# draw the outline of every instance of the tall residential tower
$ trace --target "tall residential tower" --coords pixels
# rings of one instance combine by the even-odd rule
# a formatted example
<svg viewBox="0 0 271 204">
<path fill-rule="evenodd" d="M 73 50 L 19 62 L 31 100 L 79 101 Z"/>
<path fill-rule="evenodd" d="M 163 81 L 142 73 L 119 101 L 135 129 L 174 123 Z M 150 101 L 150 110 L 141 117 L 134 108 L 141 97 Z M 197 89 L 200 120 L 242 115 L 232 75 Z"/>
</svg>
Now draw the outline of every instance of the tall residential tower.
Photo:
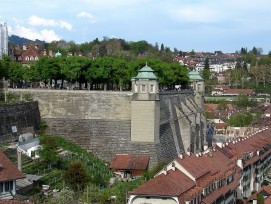
<svg viewBox="0 0 271 204">
<path fill-rule="evenodd" d="M 2 59 L 2 56 L 5 55 L 3 54 L 8 55 L 8 32 L 7 23 L 4 23 L 0 22 L 0 59 Z"/>
</svg>

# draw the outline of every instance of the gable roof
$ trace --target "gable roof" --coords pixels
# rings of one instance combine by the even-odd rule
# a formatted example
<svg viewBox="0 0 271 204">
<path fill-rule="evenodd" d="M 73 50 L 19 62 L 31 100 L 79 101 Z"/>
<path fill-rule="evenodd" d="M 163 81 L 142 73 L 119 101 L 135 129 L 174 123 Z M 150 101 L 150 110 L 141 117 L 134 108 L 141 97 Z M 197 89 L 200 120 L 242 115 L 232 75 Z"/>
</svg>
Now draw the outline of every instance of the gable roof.
<svg viewBox="0 0 271 204">
<path fill-rule="evenodd" d="M 6 181 L 19 179 L 24 177 L 23 173 L 12 163 L 4 153 L 0 150 L 0 182 L 2 182 Z"/>
<path fill-rule="evenodd" d="M 110 166 L 111 169 L 128 170 L 146 170 L 148 167 L 150 156 L 146 155 L 137 155 L 119 154 L 115 154 L 113 158 L 111 163 Z"/>
<path fill-rule="evenodd" d="M 181 158 L 177 158 L 176 161 L 182 165 L 195 179 L 197 179 L 210 171 L 209 167 L 206 166 L 203 161 L 200 157 L 196 157 L 194 154 L 190 154 L 192 155 L 186 157 L 186 155 L 182 160 Z"/>
<path fill-rule="evenodd" d="M 183 193 L 195 186 L 195 182 L 183 173 L 177 169 L 175 171 L 171 170 L 167 171 L 167 175 L 163 174 L 161 174 L 150 180 L 146 183 L 138 188 L 128 193 L 132 194 L 149 195 L 156 196 L 154 195 L 169 196 L 178 196 Z"/>
</svg>

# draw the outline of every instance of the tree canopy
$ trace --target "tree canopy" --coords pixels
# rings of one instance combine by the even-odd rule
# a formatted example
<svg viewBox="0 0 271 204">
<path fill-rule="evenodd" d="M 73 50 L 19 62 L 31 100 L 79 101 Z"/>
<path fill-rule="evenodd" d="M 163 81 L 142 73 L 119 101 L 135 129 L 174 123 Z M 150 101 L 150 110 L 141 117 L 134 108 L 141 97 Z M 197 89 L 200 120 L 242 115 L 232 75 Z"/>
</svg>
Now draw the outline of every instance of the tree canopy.
<svg viewBox="0 0 271 204">
<path fill-rule="evenodd" d="M 84 85 L 85 89 L 89 83 L 91 89 L 130 89 L 130 84 L 131 78 L 137 76 L 138 70 L 145 66 L 146 62 L 155 71 L 161 85 L 169 89 L 173 89 L 174 85 L 181 84 L 183 85 L 188 83 L 187 68 L 176 62 L 166 62 L 158 58 L 146 58 L 133 60 L 129 60 L 122 58 L 110 56 L 99 57 L 92 59 L 82 56 L 71 56 L 67 57 L 53 57 L 55 58 L 42 57 L 35 63 L 31 64 L 28 66 L 23 66 L 19 63 L 11 61 L 9 57 L 4 58 L 1 64 L 1 69 L 7 70 L 4 76 L 18 84 L 19 88 L 19 82 L 23 81 L 36 82 L 42 81 L 46 83 L 49 83 L 56 88 L 63 88 L 63 82 L 79 82 L 79 89 L 84 88 L 80 85 Z M 57 86 L 57 81 L 61 80 L 61 85 Z"/>
<path fill-rule="evenodd" d="M 64 179 L 66 183 L 73 191 L 77 194 L 83 191 L 86 187 L 89 180 L 87 173 L 82 163 L 78 162 L 74 162 L 69 164 L 68 168 L 64 173 Z"/>
</svg>

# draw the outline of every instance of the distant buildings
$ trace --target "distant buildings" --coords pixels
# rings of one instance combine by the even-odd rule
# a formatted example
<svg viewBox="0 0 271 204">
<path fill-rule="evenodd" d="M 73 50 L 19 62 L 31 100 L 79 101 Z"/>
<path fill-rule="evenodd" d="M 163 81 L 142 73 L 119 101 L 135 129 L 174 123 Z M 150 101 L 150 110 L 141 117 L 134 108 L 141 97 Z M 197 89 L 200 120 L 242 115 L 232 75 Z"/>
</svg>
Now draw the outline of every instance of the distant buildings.
<svg viewBox="0 0 271 204">
<path fill-rule="evenodd" d="M 8 32 L 7 23 L 1 23 L 0 21 L 0 59 L 2 59 L 2 56 L 5 55 L 3 54 L 8 55 Z"/>
<path fill-rule="evenodd" d="M 45 49 L 41 51 L 39 49 L 39 45 L 37 44 L 33 45 L 29 44 L 24 44 L 22 49 L 21 49 L 17 46 L 10 48 L 10 56 L 14 61 L 22 63 L 24 65 L 26 65 L 32 62 L 38 61 L 40 57 L 45 56 L 53 57 L 54 56 L 52 51 L 49 51 L 47 55 L 47 50 Z"/>
</svg>

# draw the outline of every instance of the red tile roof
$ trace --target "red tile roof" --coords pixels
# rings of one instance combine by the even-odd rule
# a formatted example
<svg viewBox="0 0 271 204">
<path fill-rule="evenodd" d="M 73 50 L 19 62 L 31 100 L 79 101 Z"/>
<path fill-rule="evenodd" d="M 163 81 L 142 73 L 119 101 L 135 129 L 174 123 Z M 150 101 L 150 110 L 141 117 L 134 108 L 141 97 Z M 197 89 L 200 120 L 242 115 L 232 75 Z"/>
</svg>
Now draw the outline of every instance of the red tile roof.
<svg viewBox="0 0 271 204">
<path fill-rule="evenodd" d="M 254 90 L 252 89 L 227 89 L 223 91 L 223 94 L 255 94 Z"/>
<path fill-rule="evenodd" d="M 182 160 L 181 158 L 177 158 L 176 161 L 179 163 L 196 179 L 202 176 L 210 171 L 210 169 L 206 166 L 201 158 L 196 156 L 197 155 L 191 154 L 191 156 L 185 156 Z"/>
<path fill-rule="evenodd" d="M 169 196 L 178 196 L 183 193 L 195 186 L 195 182 L 193 181 L 183 173 L 177 169 L 175 171 L 171 170 L 167 171 L 167 175 L 163 174 L 163 173 L 150 180 L 146 183 L 138 188 L 128 193 L 132 194 L 149 195 L 156 196 L 154 195 Z"/>
<path fill-rule="evenodd" d="M 8 181 L 23 178 L 25 177 L 21 171 L 12 163 L 4 153 L 0 150 L 0 182 Z"/>
<path fill-rule="evenodd" d="M 204 108 L 208 111 L 213 111 L 218 110 L 219 104 L 215 104 L 208 103 L 204 104 Z M 226 104 L 228 110 L 233 110 L 233 105 L 231 104 Z"/>
<path fill-rule="evenodd" d="M 150 156 L 146 155 L 137 155 L 119 154 L 115 154 L 113 158 L 111 163 L 110 166 L 111 169 L 120 170 L 146 170 L 148 167 Z"/>
</svg>

